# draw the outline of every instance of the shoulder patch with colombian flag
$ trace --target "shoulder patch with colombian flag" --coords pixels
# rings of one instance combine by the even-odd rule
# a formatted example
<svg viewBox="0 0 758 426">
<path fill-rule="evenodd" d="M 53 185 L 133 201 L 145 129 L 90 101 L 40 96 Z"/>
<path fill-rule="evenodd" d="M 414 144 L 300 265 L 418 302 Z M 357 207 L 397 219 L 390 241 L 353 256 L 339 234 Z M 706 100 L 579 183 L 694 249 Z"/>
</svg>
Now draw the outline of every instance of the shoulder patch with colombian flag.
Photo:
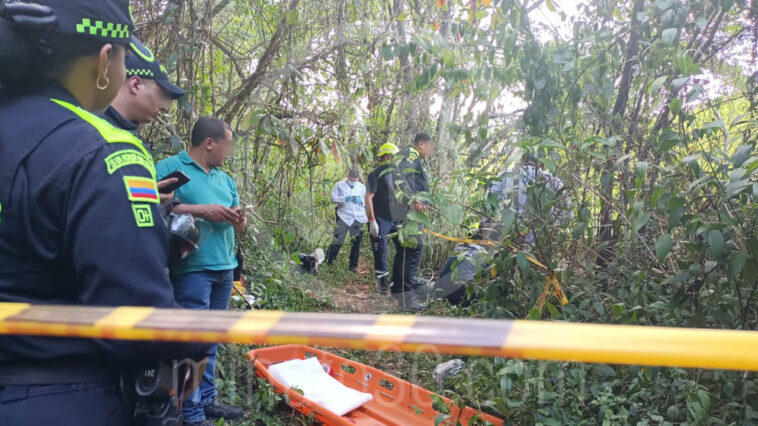
<svg viewBox="0 0 758 426">
<path fill-rule="evenodd" d="M 418 151 L 412 148 L 409 149 L 408 157 L 409 161 L 413 162 L 414 161 L 419 157 L 419 155 Z"/>
<path fill-rule="evenodd" d="M 140 202 L 159 203 L 159 198 L 156 181 L 150 178 L 130 176 L 124 176 L 123 178 L 126 188 L 129 200 L 135 202 Z"/>
</svg>

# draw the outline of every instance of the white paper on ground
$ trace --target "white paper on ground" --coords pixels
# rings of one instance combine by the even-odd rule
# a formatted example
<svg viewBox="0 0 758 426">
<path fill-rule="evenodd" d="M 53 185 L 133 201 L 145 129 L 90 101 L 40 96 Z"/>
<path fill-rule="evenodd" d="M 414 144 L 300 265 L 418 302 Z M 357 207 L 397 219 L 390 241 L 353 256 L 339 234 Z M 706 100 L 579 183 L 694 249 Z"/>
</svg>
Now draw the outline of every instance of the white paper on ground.
<svg viewBox="0 0 758 426">
<path fill-rule="evenodd" d="M 360 392 L 344 385 L 326 373 L 323 369 L 317 358 L 313 357 L 304 360 L 296 359 L 276 364 L 269 367 L 269 371 L 274 378 L 289 388 L 296 388 L 303 391 L 303 396 L 308 399 L 326 408 L 340 416 L 344 415 L 368 402 L 373 398 L 371 394 Z"/>
</svg>

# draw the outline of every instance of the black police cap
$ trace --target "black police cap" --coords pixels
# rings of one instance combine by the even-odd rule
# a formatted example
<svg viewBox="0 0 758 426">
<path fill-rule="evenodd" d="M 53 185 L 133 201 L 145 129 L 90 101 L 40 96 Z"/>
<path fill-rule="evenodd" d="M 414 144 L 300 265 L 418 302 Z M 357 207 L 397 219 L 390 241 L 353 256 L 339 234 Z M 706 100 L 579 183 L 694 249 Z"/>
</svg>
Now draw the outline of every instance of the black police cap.
<svg viewBox="0 0 758 426">
<path fill-rule="evenodd" d="M 169 93 L 173 99 L 177 99 L 185 94 L 185 90 L 171 83 L 166 69 L 157 59 L 151 50 L 145 46 L 136 38 L 132 38 L 130 46 L 132 52 L 126 57 L 126 72 L 127 78 L 135 76 L 142 78 L 147 78 L 155 80 L 158 85 Z"/>
<path fill-rule="evenodd" d="M 129 8 L 129 0 L 33 0 L 29 2 L 50 6 L 58 20 L 60 33 L 66 35 L 72 35 L 89 37 L 101 40 L 107 43 L 126 45 L 130 43 L 134 26 Z"/>
</svg>

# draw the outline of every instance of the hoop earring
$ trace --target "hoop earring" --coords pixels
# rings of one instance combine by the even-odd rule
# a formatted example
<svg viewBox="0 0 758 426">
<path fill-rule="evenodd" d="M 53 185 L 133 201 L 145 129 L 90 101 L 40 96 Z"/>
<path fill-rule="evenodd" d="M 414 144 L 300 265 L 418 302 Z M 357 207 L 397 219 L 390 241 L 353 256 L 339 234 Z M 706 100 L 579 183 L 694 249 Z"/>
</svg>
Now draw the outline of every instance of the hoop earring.
<svg viewBox="0 0 758 426">
<path fill-rule="evenodd" d="M 103 77 L 99 75 L 97 79 L 96 84 L 97 88 L 102 91 L 106 89 L 109 85 L 110 82 L 108 77 L 106 75 L 105 78 L 105 82 L 103 83 L 101 83 L 101 78 Z"/>
</svg>

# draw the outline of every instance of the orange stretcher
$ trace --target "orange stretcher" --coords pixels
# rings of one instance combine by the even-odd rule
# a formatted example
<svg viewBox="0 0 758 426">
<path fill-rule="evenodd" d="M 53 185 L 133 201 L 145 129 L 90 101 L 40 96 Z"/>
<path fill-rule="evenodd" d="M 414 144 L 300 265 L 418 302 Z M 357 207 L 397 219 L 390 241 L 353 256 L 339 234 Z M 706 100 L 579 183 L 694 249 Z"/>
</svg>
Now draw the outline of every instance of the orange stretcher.
<svg viewBox="0 0 758 426">
<path fill-rule="evenodd" d="M 343 358 L 327 352 L 301 345 L 281 345 L 248 351 L 247 357 L 253 363 L 257 374 L 271 383 L 278 392 L 288 395 L 289 399 L 288 404 L 298 411 L 308 416 L 312 414 L 317 421 L 329 426 L 408 426 L 435 425 L 435 419 L 440 413 L 433 408 L 432 392 L 369 366 Z M 314 402 L 307 399 L 295 390 L 287 388 L 273 377 L 268 370 L 271 365 L 294 359 L 303 359 L 316 356 L 321 364 L 329 367 L 330 375 L 347 387 L 372 395 L 374 399 L 343 416 L 339 416 Z M 468 407 L 462 409 L 456 406 L 447 398 L 439 397 L 449 407 L 450 417 L 443 425 L 454 425 L 458 422 L 463 425 L 503 425 L 503 420 Z"/>
</svg>

